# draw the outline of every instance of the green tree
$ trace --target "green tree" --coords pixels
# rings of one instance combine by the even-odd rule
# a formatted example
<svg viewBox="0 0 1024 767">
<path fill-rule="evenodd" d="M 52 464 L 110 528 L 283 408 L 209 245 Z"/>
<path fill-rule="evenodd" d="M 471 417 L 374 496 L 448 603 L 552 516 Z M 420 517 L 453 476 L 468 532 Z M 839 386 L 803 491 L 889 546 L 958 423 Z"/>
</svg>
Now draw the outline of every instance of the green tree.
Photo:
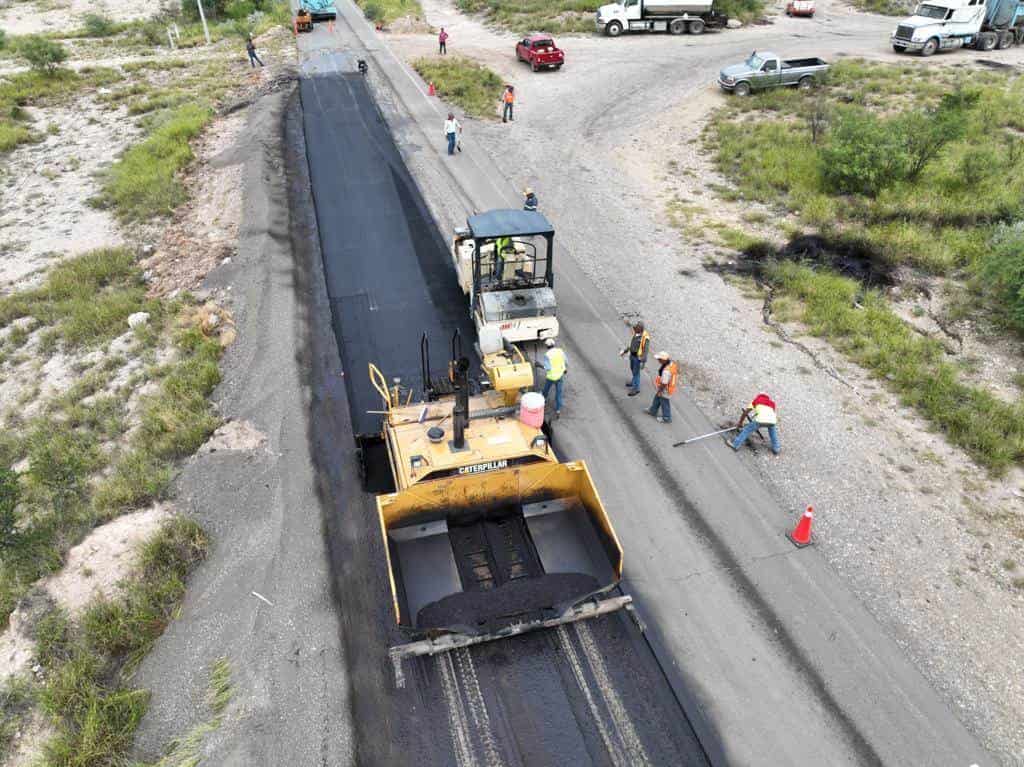
<svg viewBox="0 0 1024 767">
<path fill-rule="evenodd" d="M 67 58 L 67 52 L 60 43 L 37 36 L 29 36 L 20 42 L 17 48 L 18 54 L 27 61 L 33 70 L 53 73 Z"/>
<path fill-rule="evenodd" d="M 925 110 L 912 110 L 894 118 L 894 132 L 899 136 L 904 156 L 904 171 L 901 180 L 915 181 L 929 163 L 938 155 L 945 146 L 962 138 L 966 131 L 970 111 L 977 103 L 979 92 L 960 89 L 943 96 L 936 108 Z"/>
</svg>

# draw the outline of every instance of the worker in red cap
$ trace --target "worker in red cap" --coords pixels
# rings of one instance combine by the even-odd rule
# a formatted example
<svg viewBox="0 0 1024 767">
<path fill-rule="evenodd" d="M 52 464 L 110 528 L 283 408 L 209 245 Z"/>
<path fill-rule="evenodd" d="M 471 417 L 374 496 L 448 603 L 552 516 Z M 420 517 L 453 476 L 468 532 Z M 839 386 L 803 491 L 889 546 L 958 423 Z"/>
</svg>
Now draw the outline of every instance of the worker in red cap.
<svg viewBox="0 0 1024 767">
<path fill-rule="evenodd" d="M 726 436 L 725 441 L 734 451 L 738 450 L 757 429 L 764 427 L 768 430 L 772 452 L 778 456 L 781 450 L 778 436 L 777 423 L 777 410 L 776 403 L 765 393 L 759 393 L 742 413 L 736 427 L 741 430 L 733 440 Z"/>
</svg>

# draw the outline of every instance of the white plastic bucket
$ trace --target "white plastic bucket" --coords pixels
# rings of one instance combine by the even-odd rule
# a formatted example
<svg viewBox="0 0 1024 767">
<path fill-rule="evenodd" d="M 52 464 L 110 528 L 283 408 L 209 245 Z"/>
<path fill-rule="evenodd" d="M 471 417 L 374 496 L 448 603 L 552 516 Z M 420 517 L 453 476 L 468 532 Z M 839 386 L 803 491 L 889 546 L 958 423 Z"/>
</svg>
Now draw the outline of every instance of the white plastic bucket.
<svg viewBox="0 0 1024 767">
<path fill-rule="evenodd" d="M 521 397 L 520 406 L 520 421 L 525 425 L 536 428 L 540 428 L 544 422 L 545 401 L 544 397 L 538 392 L 527 392 Z"/>
</svg>

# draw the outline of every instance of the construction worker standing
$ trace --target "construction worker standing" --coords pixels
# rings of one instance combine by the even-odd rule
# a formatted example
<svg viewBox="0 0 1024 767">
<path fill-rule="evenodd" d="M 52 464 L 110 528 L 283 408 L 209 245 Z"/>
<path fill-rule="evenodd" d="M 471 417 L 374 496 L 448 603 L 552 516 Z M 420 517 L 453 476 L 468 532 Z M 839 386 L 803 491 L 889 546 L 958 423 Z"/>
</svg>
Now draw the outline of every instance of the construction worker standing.
<svg viewBox="0 0 1024 767">
<path fill-rule="evenodd" d="M 759 393 L 742 413 L 736 427 L 741 429 L 740 433 L 731 441 L 727 435 L 724 440 L 734 451 L 738 450 L 759 427 L 766 427 L 768 431 L 772 452 L 778 456 L 781 450 L 777 428 L 778 419 L 776 405 L 772 399 L 765 393 Z"/>
<path fill-rule="evenodd" d="M 620 357 L 629 354 L 629 361 L 631 376 L 631 380 L 626 382 L 626 386 L 629 391 L 628 396 L 635 396 L 639 394 L 640 388 L 640 375 L 646 364 L 650 342 L 650 335 L 645 331 L 644 323 L 638 321 L 633 326 L 633 334 L 628 346 L 620 352 Z"/>
<path fill-rule="evenodd" d="M 671 404 L 670 399 L 676 390 L 678 377 L 678 366 L 670 357 L 667 352 L 661 351 L 654 356 L 660 363 L 659 371 L 655 380 L 656 392 L 651 406 L 647 412 L 651 415 L 657 417 L 660 423 L 671 423 Z M 659 408 L 661 413 L 659 417 Z"/>
<path fill-rule="evenodd" d="M 567 360 L 564 351 L 556 345 L 556 341 L 552 337 L 545 340 L 547 349 L 544 357 L 543 368 L 546 373 L 546 380 L 541 394 L 546 399 L 551 388 L 555 387 L 555 417 L 559 418 L 563 403 L 563 389 L 564 377 L 567 371 Z"/>
<path fill-rule="evenodd" d="M 523 210 L 536 212 L 538 208 L 538 199 L 533 189 L 528 187 L 524 191 L 525 197 Z"/>
<path fill-rule="evenodd" d="M 500 100 L 503 106 L 503 113 L 502 122 L 514 121 L 513 112 L 513 108 L 515 99 L 514 94 L 514 89 L 512 85 L 506 85 Z"/>
</svg>

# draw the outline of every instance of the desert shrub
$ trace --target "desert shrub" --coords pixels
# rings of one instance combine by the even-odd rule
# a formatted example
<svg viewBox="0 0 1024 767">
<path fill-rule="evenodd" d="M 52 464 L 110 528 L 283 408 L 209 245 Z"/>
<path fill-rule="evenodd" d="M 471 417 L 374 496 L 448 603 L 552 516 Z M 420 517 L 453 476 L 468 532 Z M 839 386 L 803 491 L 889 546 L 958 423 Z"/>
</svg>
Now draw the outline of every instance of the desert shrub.
<svg viewBox="0 0 1024 767">
<path fill-rule="evenodd" d="M 110 37 L 118 32 L 118 25 L 109 17 L 102 14 L 94 13 L 89 13 L 84 18 L 84 28 L 89 37 Z"/>
<path fill-rule="evenodd" d="M 19 43 L 17 50 L 19 55 L 27 61 L 32 69 L 36 71 L 51 73 L 59 67 L 67 58 L 67 51 L 60 43 L 38 36 L 28 36 Z"/>
</svg>

